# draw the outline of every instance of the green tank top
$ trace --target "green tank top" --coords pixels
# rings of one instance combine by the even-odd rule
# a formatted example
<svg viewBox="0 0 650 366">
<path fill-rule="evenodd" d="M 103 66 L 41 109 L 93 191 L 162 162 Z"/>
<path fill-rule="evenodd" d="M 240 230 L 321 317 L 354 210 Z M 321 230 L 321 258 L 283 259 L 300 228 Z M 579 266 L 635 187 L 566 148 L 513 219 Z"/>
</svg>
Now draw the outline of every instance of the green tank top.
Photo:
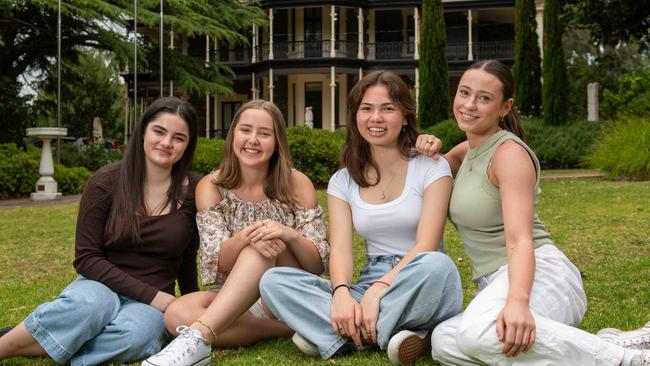
<svg viewBox="0 0 650 366">
<path fill-rule="evenodd" d="M 480 145 L 468 151 L 455 178 L 449 209 L 449 218 L 456 227 L 463 241 L 466 252 L 472 263 L 474 280 L 493 272 L 508 262 L 507 258 L 502 206 L 498 188 L 494 186 L 488 177 L 487 172 L 489 165 L 496 150 L 500 145 L 508 140 L 513 140 L 526 149 L 534 162 L 537 176 L 534 192 L 534 204 L 536 208 L 539 199 L 540 189 L 539 185 L 540 165 L 533 151 L 520 139 L 515 135 L 507 131 L 503 130 L 491 136 Z M 543 225 L 535 212 L 533 224 L 533 244 L 535 248 L 547 244 L 553 244 Z"/>
</svg>

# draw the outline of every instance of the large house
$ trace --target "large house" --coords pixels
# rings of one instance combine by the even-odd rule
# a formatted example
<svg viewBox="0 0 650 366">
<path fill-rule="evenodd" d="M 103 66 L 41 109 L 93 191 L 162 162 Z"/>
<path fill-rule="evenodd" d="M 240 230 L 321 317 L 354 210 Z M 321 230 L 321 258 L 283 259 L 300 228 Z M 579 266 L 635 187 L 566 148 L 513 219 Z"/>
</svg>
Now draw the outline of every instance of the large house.
<svg viewBox="0 0 650 366">
<path fill-rule="evenodd" d="M 269 25 L 267 29 L 251 29 L 250 45 L 240 48 L 222 48 L 216 43 L 205 39 L 184 39 L 186 49 L 189 54 L 204 58 L 208 62 L 218 62 L 228 65 L 235 73 L 232 95 L 204 95 L 188 96 L 202 117 L 201 135 L 209 137 L 225 137 L 235 112 L 241 104 L 252 98 L 261 98 L 273 101 L 283 112 L 289 126 L 302 124 L 306 122 L 314 127 L 333 130 L 346 125 L 347 93 L 365 72 L 376 69 L 389 69 L 400 75 L 413 90 L 413 95 L 417 100 L 418 80 L 418 50 L 422 1 L 398 0 L 347 0 L 331 1 L 309 0 L 261 0 L 261 6 L 268 13 Z M 470 64 L 480 59 L 495 58 L 511 64 L 514 58 L 514 38 L 515 0 L 444 0 L 450 84 L 453 91 L 462 71 Z M 541 43 L 542 1 L 537 0 L 538 35 Z M 157 89 L 155 83 L 143 83 L 141 87 Z"/>
</svg>

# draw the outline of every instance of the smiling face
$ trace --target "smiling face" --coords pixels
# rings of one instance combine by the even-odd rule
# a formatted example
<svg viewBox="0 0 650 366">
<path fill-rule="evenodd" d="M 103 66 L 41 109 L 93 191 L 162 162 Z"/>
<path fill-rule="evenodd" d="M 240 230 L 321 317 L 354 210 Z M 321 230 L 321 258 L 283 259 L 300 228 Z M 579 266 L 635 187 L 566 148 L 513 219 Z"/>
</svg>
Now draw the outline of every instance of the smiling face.
<svg viewBox="0 0 650 366">
<path fill-rule="evenodd" d="M 500 80 L 492 74 L 480 69 L 470 69 L 464 73 L 460 81 L 454 101 L 453 106 L 454 115 L 458 124 L 459 128 L 467 133 L 468 139 L 479 139 L 478 144 L 482 141 L 499 130 L 499 121 L 503 116 L 507 115 L 513 103 L 512 98 L 504 101 L 503 90 L 503 86 Z"/>
<path fill-rule="evenodd" d="M 147 124 L 143 139 L 143 147 L 145 156 L 146 166 L 150 168 L 159 168 L 170 169 L 176 162 L 180 160 L 189 142 L 189 128 L 187 123 L 177 114 L 164 112 L 159 114 Z"/>
<path fill-rule="evenodd" d="M 401 110 L 391 98 L 386 87 L 382 85 L 375 85 L 367 88 L 363 96 L 362 100 L 356 113 L 356 122 L 358 130 L 362 138 L 372 145 L 383 146 L 396 146 L 402 127 L 407 124 L 405 116 Z"/>
<path fill-rule="evenodd" d="M 276 138 L 272 116 L 266 110 L 250 108 L 242 112 L 235 127 L 233 138 L 233 151 L 241 166 L 267 166 L 276 149 Z"/>
</svg>

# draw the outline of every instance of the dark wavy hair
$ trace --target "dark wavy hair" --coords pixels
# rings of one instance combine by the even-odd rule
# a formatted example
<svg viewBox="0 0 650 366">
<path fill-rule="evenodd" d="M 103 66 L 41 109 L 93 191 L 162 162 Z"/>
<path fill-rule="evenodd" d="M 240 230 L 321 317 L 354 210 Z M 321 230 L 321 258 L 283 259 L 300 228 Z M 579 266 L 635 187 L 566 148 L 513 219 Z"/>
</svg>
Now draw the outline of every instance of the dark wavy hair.
<svg viewBox="0 0 650 366">
<path fill-rule="evenodd" d="M 185 197 L 186 189 L 183 184 L 191 167 L 197 140 L 197 116 L 195 110 L 190 104 L 175 97 L 164 97 L 156 100 L 147 107 L 136 124 L 124 158 L 120 165 L 113 192 L 113 201 L 105 230 L 108 244 L 130 240 L 141 243 L 139 232 L 139 217 L 148 215 L 144 199 L 145 164 L 144 137 L 147 126 L 161 114 L 166 113 L 176 114 L 187 124 L 189 132 L 188 144 L 181 158 L 172 167 L 171 176 L 172 181 L 167 193 L 167 199 L 163 207 L 170 205 L 172 212 L 176 211 L 179 203 Z"/>
<path fill-rule="evenodd" d="M 398 147 L 402 156 L 406 158 L 410 158 L 419 133 L 417 125 L 416 110 L 416 105 L 405 82 L 397 75 L 389 71 L 379 70 L 370 73 L 364 77 L 351 89 L 348 99 L 348 111 L 347 138 L 341 154 L 341 165 L 346 168 L 353 179 L 361 188 L 371 186 L 367 179 L 366 174 L 370 168 L 374 169 L 377 175 L 376 184 L 381 180 L 380 172 L 372 154 L 370 145 L 361 135 L 358 129 L 356 118 L 356 114 L 365 93 L 368 88 L 379 85 L 386 88 L 393 103 L 399 108 L 406 118 L 407 123 L 402 129 L 398 138 Z"/>
<path fill-rule="evenodd" d="M 509 67 L 500 61 L 492 59 L 477 62 L 468 67 L 465 71 L 480 69 L 494 76 L 500 80 L 502 87 L 503 99 L 502 103 L 514 97 L 515 83 L 514 77 Z M 526 142 L 526 134 L 517 111 L 513 102 L 513 105 L 509 112 L 503 118 L 499 120 L 499 127 L 513 133 L 525 142 Z"/>
</svg>

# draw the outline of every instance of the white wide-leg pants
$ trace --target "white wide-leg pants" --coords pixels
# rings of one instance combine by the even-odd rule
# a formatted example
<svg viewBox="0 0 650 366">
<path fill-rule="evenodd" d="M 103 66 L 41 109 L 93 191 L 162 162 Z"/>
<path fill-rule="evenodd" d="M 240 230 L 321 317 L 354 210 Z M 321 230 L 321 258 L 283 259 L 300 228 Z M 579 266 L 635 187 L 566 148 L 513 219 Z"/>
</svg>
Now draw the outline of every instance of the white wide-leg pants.
<svg viewBox="0 0 650 366">
<path fill-rule="evenodd" d="M 497 271 L 481 278 L 477 282 L 480 291 L 464 312 L 438 325 L 432 335 L 432 357 L 444 365 L 568 365 L 597 365 L 618 366 L 623 358 L 624 349 L 603 340 L 597 336 L 573 327 L 581 321 L 586 309 L 587 303 L 579 271 L 559 249 L 552 245 L 544 245 L 535 250 L 536 264 L 535 277 L 530 299 L 530 308 L 536 323 L 536 339 L 532 349 L 513 358 L 507 358 L 502 352 L 502 343 L 497 339 L 496 328 L 497 316 L 504 307 L 509 289 L 508 266 L 504 265 Z"/>
</svg>

